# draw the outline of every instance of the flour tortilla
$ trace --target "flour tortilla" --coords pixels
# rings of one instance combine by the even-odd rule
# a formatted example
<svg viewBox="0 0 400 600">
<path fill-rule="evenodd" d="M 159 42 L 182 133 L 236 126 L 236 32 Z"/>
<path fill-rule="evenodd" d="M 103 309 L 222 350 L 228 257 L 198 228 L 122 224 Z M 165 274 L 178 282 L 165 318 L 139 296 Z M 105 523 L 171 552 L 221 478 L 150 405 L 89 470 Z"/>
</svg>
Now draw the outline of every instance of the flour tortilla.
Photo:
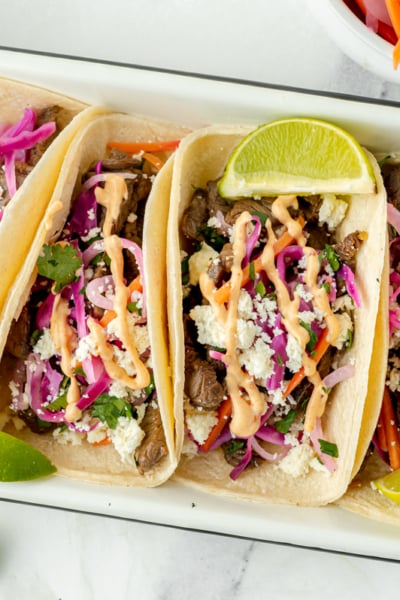
<svg viewBox="0 0 400 600">
<path fill-rule="evenodd" d="M 34 434 L 26 428 L 20 431 L 16 430 L 11 420 L 5 425 L 4 430 L 34 445 L 53 461 L 61 475 L 102 483 L 135 486 L 156 486 L 166 480 L 173 472 L 177 464 L 174 434 L 173 401 L 167 340 L 166 299 L 166 228 L 169 205 L 168 201 L 173 163 L 172 157 L 156 177 L 151 194 L 147 202 L 143 239 L 143 248 L 145 283 L 149 292 L 147 296 L 148 325 L 155 382 L 168 451 L 168 456 L 146 474 L 140 475 L 135 465 L 123 463 L 118 453 L 111 445 L 94 447 L 86 442 L 78 446 L 59 445 L 50 434 Z M 112 141 L 128 142 L 154 141 L 179 138 L 188 133 L 186 129 L 166 123 L 148 120 L 142 117 L 118 114 L 107 114 L 94 119 L 76 134 L 65 156 L 54 192 L 37 232 L 30 252 L 23 266 L 24 280 L 32 282 L 35 272 L 35 264 L 43 244 L 55 239 L 62 228 L 69 212 L 76 182 L 92 163 L 105 157 L 107 142 Z M 24 290 L 14 285 L 11 295 L 15 304 L 21 296 L 21 308 L 28 298 L 30 289 L 30 284 Z M 6 362 L 7 357 L 3 357 L 1 389 L 5 390 L 10 369 Z M 14 235 L 19 235 L 20 228 L 14 222 Z M 2 397 L 3 407 L 9 402 Z"/>
<path fill-rule="evenodd" d="M 34 241 L 37 232 L 53 193 L 65 154 L 75 135 L 94 117 L 105 112 L 103 107 L 91 107 L 84 103 L 46 89 L 7 79 L 0 78 L 0 122 L 14 123 L 21 119 L 25 108 L 40 110 L 53 105 L 60 106 L 67 110 L 65 125 L 18 190 L 6 207 L 0 225 L 0 259 L 2 279 L 0 289 L 0 357 L 3 350 L 8 330 L 9 322 L 16 310 L 15 297 L 9 295 L 12 287 L 22 290 L 25 286 L 25 274 L 23 265 Z M 17 233 L 15 224 L 19 224 Z"/>
<path fill-rule="evenodd" d="M 330 475 L 312 470 L 305 476 L 294 478 L 287 475 L 275 466 L 267 463 L 254 469 L 245 470 L 235 482 L 229 478 L 231 466 L 227 464 L 220 450 L 193 456 L 182 454 L 184 442 L 184 338 L 182 318 L 182 301 L 180 253 L 184 246 L 184 239 L 179 234 L 179 224 L 183 213 L 190 201 L 194 187 L 203 187 L 210 180 L 214 180 L 221 176 L 230 153 L 248 132 L 249 128 L 210 127 L 187 136 L 176 154 L 171 195 L 171 205 L 168 229 L 168 251 L 169 295 L 168 304 L 173 365 L 178 449 L 181 453 L 180 463 L 173 479 L 218 495 L 234 496 L 263 502 L 305 505 L 323 505 L 333 501 L 344 494 L 367 449 L 371 433 L 376 423 L 380 393 L 383 388 L 387 341 L 382 335 L 382 352 L 374 353 L 375 390 L 378 396 L 369 398 L 370 416 L 363 423 L 363 416 L 368 390 L 368 383 L 379 298 L 379 289 L 385 254 L 386 198 L 378 166 L 371 155 L 377 182 L 377 193 L 373 195 L 358 195 L 351 198 L 347 216 L 339 231 L 340 238 L 357 229 L 368 231 L 368 239 L 359 251 L 355 276 L 362 300 L 362 308 L 357 311 L 353 346 L 348 352 L 348 360 L 355 360 L 356 376 L 338 385 L 332 392 L 322 423 L 327 439 L 337 442 L 339 453 L 336 471 Z"/>
</svg>

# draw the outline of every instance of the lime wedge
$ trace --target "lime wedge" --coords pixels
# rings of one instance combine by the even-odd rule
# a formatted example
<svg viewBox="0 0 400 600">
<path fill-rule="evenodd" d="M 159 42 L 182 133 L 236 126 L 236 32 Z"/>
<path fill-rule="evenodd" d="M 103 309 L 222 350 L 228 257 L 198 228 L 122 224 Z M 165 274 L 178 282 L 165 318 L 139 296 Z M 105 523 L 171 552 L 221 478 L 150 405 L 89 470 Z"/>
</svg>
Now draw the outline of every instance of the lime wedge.
<svg viewBox="0 0 400 600">
<path fill-rule="evenodd" d="M 10 482 L 30 480 L 49 475 L 55 472 L 56 468 L 47 457 L 35 448 L 25 442 L 14 437 L 4 432 L 0 432 L 0 481 L 5 482 Z"/>
<path fill-rule="evenodd" d="M 243 196 L 264 196 L 280 194 L 308 194 L 332 192 L 338 194 L 371 193 L 375 192 L 375 180 L 371 164 L 366 153 L 353 136 L 339 127 L 324 121 L 310 118 L 291 118 L 270 122 L 259 127 L 245 137 L 230 157 L 223 176 L 219 183 L 220 196 L 232 198 Z"/>
<path fill-rule="evenodd" d="M 378 479 L 373 482 L 374 486 L 383 494 L 395 502 L 400 504 L 400 469 L 392 472 L 383 477 Z"/>
</svg>

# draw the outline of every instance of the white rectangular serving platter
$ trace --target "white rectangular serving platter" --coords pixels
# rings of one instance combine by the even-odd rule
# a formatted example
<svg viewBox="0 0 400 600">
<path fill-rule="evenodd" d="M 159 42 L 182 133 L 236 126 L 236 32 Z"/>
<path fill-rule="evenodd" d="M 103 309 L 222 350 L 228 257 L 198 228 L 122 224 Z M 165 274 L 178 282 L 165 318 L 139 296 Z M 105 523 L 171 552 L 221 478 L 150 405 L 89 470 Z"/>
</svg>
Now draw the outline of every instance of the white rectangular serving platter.
<svg viewBox="0 0 400 600">
<path fill-rule="evenodd" d="M 238 82 L 153 70 L 135 66 L 86 61 L 81 59 L 36 54 L 0 48 L 0 76 L 22 80 L 73 96 L 89 103 L 106 105 L 116 110 L 139 113 L 195 127 L 215 123 L 257 124 L 287 116 L 312 116 L 335 122 L 353 133 L 361 143 L 376 152 L 400 151 L 400 107 L 386 102 L 374 102 L 271 87 L 256 83 Z M 1 484 L 0 499 L 79 511 L 183 528 L 359 555 L 400 561 L 400 528 L 378 523 L 335 507 L 307 508 L 267 505 L 217 497 L 183 487 L 172 481 L 157 489 L 141 489 L 91 484 L 55 476 L 48 479 L 32 482 Z"/>
</svg>

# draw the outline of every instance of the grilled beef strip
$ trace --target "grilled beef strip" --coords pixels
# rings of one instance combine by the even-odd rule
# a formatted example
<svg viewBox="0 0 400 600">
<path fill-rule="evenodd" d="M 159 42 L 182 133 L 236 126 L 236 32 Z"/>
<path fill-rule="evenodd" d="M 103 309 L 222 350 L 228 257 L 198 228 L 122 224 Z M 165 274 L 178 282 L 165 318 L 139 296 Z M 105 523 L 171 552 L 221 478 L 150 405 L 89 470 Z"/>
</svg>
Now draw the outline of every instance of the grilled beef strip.
<svg viewBox="0 0 400 600">
<path fill-rule="evenodd" d="M 141 444 L 135 453 L 135 457 L 139 470 L 142 475 L 150 470 L 168 454 L 164 431 L 161 418 L 160 409 L 151 402 L 147 407 L 145 415 L 141 424 L 141 428 L 145 431 L 145 436 Z"/>
</svg>

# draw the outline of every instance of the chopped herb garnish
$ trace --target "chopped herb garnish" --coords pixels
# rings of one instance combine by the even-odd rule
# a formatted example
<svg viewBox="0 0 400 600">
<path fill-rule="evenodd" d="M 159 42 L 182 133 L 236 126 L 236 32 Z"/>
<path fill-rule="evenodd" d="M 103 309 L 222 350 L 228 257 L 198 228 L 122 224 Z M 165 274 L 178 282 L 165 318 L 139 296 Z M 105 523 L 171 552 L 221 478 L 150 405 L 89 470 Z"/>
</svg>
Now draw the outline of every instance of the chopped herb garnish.
<svg viewBox="0 0 400 600">
<path fill-rule="evenodd" d="M 181 271 L 182 285 L 188 285 L 190 277 L 189 270 L 189 257 L 187 256 L 182 260 L 181 265 Z"/>
<path fill-rule="evenodd" d="M 295 419 L 297 412 L 295 409 L 291 409 L 285 417 L 279 421 L 278 420 L 275 424 L 276 429 L 281 433 L 286 434 L 289 430 Z"/>
<path fill-rule="evenodd" d="M 255 267 L 254 262 L 250 262 L 249 265 L 249 276 L 250 280 L 254 282 L 255 280 Z"/>
<path fill-rule="evenodd" d="M 346 349 L 348 349 L 352 347 L 353 343 L 353 331 L 350 329 L 347 330 L 347 335 L 346 340 L 344 346 L 345 344 Z"/>
<path fill-rule="evenodd" d="M 85 377 L 86 375 L 82 366 L 80 365 L 78 366 L 76 366 L 74 370 L 74 374 L 77 376 L 80 376 Z"/>
<path fill-rule="evenodd" d="M 326 293 L 329 295 L 331 291 L 331 284 L 328 282 L 326 282 L 322 284 L 322 288 L 325 289 Z"/>
<path fill-rule="evenodd" d="M 54 400 L 52 402 L 45 406 L 45 408 L 51 411 L 58 411 L 66 408 L 67 404 L 67 392 L 64 392 L 63 394 L 59 396 Z"/>
<path fill-rule="evenodd" d="M 265 286 L 261 280 L 259 280 L 256 285 L 255 288 L 255 292 L 262 297 L 264 297 L 266 292 L 266 290 Z"/>
<path fill-rule="evenodd" d="M 303 321 L 300 321 L 300 325 L 306 330 L 309 335 L 309 341 L 306 346 L 307 350 L 311 353 L 313 352 L 318 340 L 317 336 L 313 330 L 311 328 L 309 324 Z"/>
<path fill-rule="evenodd" d="M 379 167 L 382 168 L 387 161 L 391 158 L 391 157 L 390 153 L 389 155 L 385 155 L 382 159 L 378 161 Z"/>
<path fill-rule="evenodd" d="M 224 236 L 220 235 L 213 227 L 206 226 L 199 228 L 198 233 L 202 234 L 207 244 L 209 245 L 218 252 L 220 252 L 222 248 L 225 244 L 227 240 L 226 240 Z"/>
<path fill-rule="evenodd" d="M 338 255 L 330 244 L 326 244 L 324 253 L 331 267 L 335 272 L 339 270 L 340 266 L 340 260 Z"/>
<path fill-rule="evenodd" d="M 338 449 L 337 445 L 334 443 L 332 443 L 322 439 L 318 439 L 318 441 L 320 445 L 321 452 L 332 457 L 336 458 L 339 456 Z"/>
<path fill-rule="evenodd" d="M 146 395 L 149 396 L 152 394 L 155 389 L 155 385 L 153 373 L 151 373 L 151 377 L 149 385 L 145 388 Z"/>
<path fill-rule="evenodd" d="M 72 282 L 76 277 L 76 273 L 82 264 L 82 260 L 77 254 L 77 250 L 72 246 L 68 244 L 62 245 L 58 243 L 53 245 L 47 245 L 43 246 L 42 252 L 37 261 L 37 265 L 39 274 L 47 278 L 56 282 L 55 291 L 60 291 L 66 285 Z"/>
<path fill-rule="evenodd" d="M 92 259 L 91 264 L 93 266 L 97 266 L 103 262 L 104 262 L 105 265 L 109 267 L 111 263 L 111 261 L 107 254 L 102 252 L 98 254 Z M 92 239 L 91 242 L 93 243 Z M 100 236 L 99 239 L 101 239 Z"/>
<path fill-rule="evenodd" d="M 138 306 L 138 302 L 128 302 L 127 307 L 129 312 L 136 313 L 140 315 L 142 314 L 142 309 Z"/>
<path fill-rule="evenodd" d="M 260 220 L 262 226 L 264 227 L 268 218 L 268 215 L 265 213 L 258 211 L 253 210 L 251 213 L 252 216 L 257 216 Z"/>
<path fill-rule="evenodd" d="M 31 336 L 31 340 L 30 342 L 32 346 L 36 345 L 37 341 L 39 340 L 43 333 L 43 331 L 38 329 L 36 329 L 32 332 Z"/>
<path fill-rule="evenodd" d="M 278 354 L 276 354 L 276 360 L 279 366 L 283 367 L 284 366 L 284 362 L 280 355 Z"/>
<path fill-rule="evenodd" d="M 234 439 L 224 444 L 224 453 L 228 455 L 231 455 L 240 450 L 244 448 L 246 443 L 244 440 L 236 440 Z"/>
<path fill-rule="evenodd" d="M 103 392 L 95 401 L 92 407 L 92 415 L 101 421 L 106 422 L 110 429 L 116 429 L 119 417 L 127 417 L 132 418 L 133 416 L 132 406 L 121 398 L 119 398 Z"/>
</svg>

